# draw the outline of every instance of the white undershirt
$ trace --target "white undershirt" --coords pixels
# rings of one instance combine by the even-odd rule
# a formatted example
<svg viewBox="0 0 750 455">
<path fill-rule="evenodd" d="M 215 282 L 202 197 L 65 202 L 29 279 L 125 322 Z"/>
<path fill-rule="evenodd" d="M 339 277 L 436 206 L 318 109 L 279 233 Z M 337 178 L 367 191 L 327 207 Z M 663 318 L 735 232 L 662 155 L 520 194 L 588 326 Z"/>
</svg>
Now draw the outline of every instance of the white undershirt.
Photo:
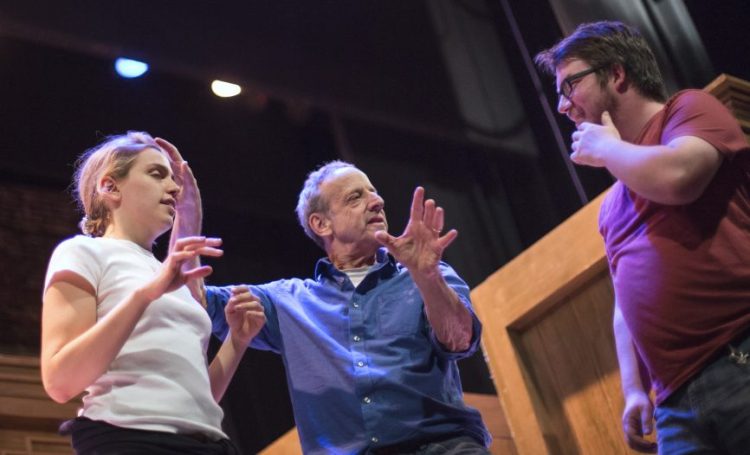
<svg viewBox="0 0 750 455">
<path fill-rule="evenodd" d="M 342 270 L 349 278 L 352 282 L 354 284 L 355 288 L 362 282 L 373 266 L 365 266 L 363 267 L 350 269 Z"/>
</svg>

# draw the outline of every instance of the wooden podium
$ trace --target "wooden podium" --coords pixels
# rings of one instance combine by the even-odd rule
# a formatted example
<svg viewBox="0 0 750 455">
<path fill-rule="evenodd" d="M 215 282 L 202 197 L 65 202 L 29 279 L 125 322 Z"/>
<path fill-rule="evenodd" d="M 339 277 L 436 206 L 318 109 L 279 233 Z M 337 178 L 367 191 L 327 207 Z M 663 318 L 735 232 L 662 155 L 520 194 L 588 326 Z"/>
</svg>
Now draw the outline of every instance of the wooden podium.
<svg viewBox="0 0 750 455">
<path fill-rule="evenodd" d="M 636 453 L 625 445 L 620 425 L 623 403 L 612 329 L 613 293 L 602 241 L 598 231 L 598 213 L 604 194 L 594 200 L 473 290 L 471 300 L 484 325 L 483 347 L 518 453 L 523 455 L 558 454 L 621 454 Z M 727 75 L 721 75 L 705 88 L 731 109 L 750 140 L 750 83 Z"/>
</svg>

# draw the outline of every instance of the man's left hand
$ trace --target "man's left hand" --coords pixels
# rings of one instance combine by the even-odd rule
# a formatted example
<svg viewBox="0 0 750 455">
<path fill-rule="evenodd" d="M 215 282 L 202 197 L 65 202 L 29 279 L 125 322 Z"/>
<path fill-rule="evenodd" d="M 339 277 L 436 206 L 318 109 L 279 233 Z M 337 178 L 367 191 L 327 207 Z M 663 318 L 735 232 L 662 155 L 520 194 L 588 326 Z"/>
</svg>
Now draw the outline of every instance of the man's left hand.
<svg viewBox="0 0 750 455">
<path fill-rule="evenodd" d="M 438 264 L 442 257 L 443 251 L 457 238 L 458 232 L 454 229 L 441 236 L 441 232 L 444 225 L 444 212 L 441 207 L 437 207 L 434 200 L 430 199 L 424 201 L 425 188 L 417 187 L 414 192 L 411 208 L 409 221 L 402 235 L 396 238 L 383 231 L 375 232 L 375 238 L 402 264 L 412 273 L 430 275 L 438 272 Z"/>
</svg>

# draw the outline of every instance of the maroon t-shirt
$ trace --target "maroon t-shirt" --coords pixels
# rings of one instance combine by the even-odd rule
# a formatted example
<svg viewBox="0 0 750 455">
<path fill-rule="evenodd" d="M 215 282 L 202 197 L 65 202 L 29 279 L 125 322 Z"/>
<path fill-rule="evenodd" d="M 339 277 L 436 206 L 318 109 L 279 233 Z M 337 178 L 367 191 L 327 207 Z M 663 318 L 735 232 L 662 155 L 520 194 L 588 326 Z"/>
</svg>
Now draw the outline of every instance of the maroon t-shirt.
<svg viewBox="0 0 750 455">
<path fill-rule="evenodd" d="M 672 206 L 655 203 L 636 194 L 620 182 L 616 182 L 603 203 L 599 221 L 612 274 L 616 297 L 637 349 L 648 370 L 659 403 L 697 372 L 735 337 L 750 327 L 750 148 L 737 122 L 728 110 L 712 96 L 699 90 L 687 90 L 677 93 L 645 126 L 636 143 L 643 145 L 666 144 L 677 137 L 694 136 L 709 142 L 723 155 L 723 162 L 712 181 L 698 200 L 686 205 Z"/>
</svg>

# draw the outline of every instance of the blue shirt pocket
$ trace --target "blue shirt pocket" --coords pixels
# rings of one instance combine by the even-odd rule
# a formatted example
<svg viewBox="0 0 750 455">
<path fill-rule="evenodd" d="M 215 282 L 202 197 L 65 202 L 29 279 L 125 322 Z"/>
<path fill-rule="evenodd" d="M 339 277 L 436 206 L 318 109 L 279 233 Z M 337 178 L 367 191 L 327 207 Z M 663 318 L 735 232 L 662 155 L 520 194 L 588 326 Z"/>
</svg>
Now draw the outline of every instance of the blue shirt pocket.
<svg viewBox="0 0 750 455">
<path fill-rule="evenodd" d="M 423 303 L 420 294 L 416 287 L 410 287 L 393 290 L 389 290 L 376 298 L 376 303 L 377 307 L 374 309 L 377 315 L 379 333 L 383 336 L 412 336 L 416 335 L 420 332 L 423 315 Z"/>
</svg>

